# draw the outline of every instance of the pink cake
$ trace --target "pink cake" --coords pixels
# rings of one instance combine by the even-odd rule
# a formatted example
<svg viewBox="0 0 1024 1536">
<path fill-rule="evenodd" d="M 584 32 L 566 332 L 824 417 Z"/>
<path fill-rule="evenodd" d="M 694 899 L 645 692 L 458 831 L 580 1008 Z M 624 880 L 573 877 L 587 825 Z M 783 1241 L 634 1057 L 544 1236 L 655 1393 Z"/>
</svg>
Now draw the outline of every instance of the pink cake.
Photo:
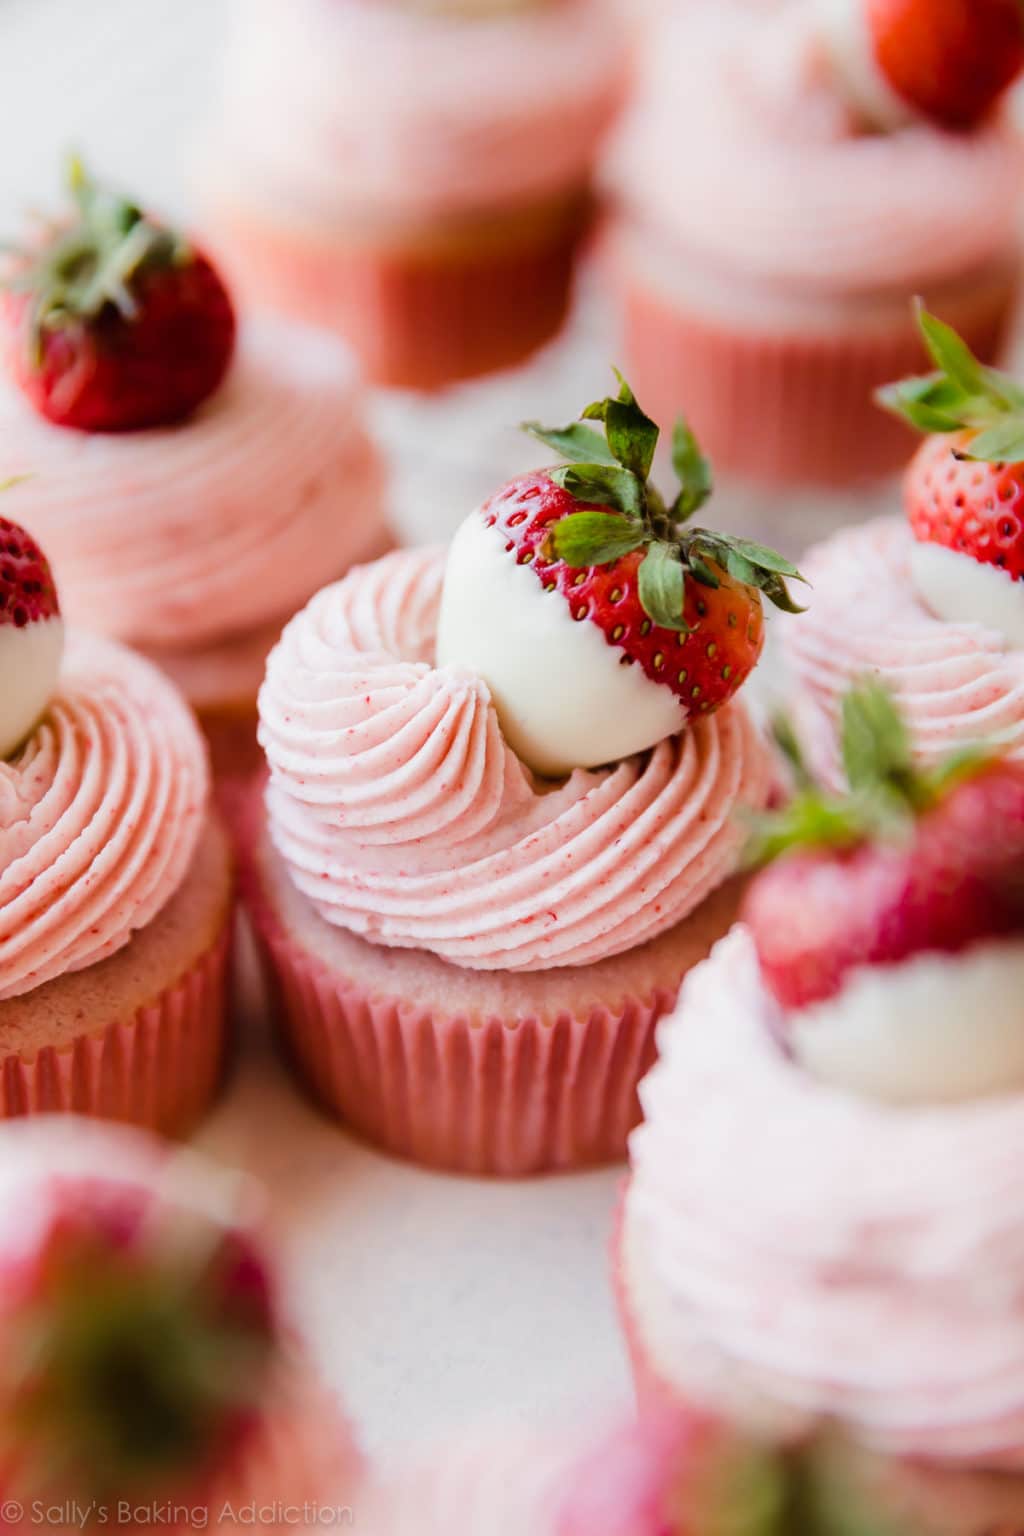
<svg viewBox="0 0 1024 1536">
<path fill-rule="evenodd" d="M 1024 844 L 1024 777 L 1018 764 L 997 756 L 915 769 L 889 697 L 868 686 L 848 696 L 844 716 L 856 793 L 842 800 L 809 785 L 765 829 L 763 847 L 777 858 L 748 888 L 742 922 L 687 979 L 676 1014 L 660 1026 L 660 1061 L 640 1089 L 646 1121 L 631 1139 L 632 1172 L 616 1241 L 617 1286 L 642 1403 L 649 1410 L 694 1405 L 769 1443 L 797 1449 L 836 1432 L 849 1444 L 844 1477 L 907 1521 L 895 1529 L 972 1536 L 1024 1511 L 1024 1328 L 1022 1322 L 1024 1209 L 1017 1191 L 1024 1081 L 1018 1009 L 1024 958 L 1020 873 Z"/>
<path fill-rule="evenodd" d="M 953 746 L 994 739 L 1014 758 L 1024 752 L 1024 393 L 1013 379 L 979 365 L 956 335 L 924 310 L 917 317 L 935 372 L 890 385 L 879 393 L 879 403 L 928 434 L 907 468 L 903 486 L 904 519 L 880 519 L 842 533 L 809 552 L 805 568 L 811 587 L 809 610 L 800 626 L 783 636 L 783 648 L 796 688 L 797 723 L 808 754 L 820 773 L 836 785 L 842 776 L 838 737 L 841 695 L 861 673 L 880 677 L 900 700 L 919 760 L 933 763 Z"/>
<path fill-rule="evenodd" d="M 710 473 L 693 438 L 676 433 L 676 466 L 683 485 L 671 511 L 648 477 L 659 433 L 622 380 L 618 396 L 591 408 L 606 424 L 607 440 L 587 425 L 535 434 L 581 463 L 517 477 L 468 516 L 449 547 L 391 554 L 325 589 L 290 623 L 270 658 L 260 701 L 260 738 L 270 770 L 264 808 L 256 807 L 247 895 L 271 966 L 289 1045 L 314 1093 L 359 1131 L 399 1154 L 462 1171 L 522 1174 L 618 1158 L 638 1113 L 635 1086 L 652 1058 L 654 1023 L 675 998 L 681 977 L 731 922 L 738 895 L 739 816 L 764 804 L 771 790 L 770 754 L 735 693 L 755 666 L 764 640 L 762 597 L 791 608 L 784 573 L 797 574 L 777 553 L 682 521 L 710 495 Z"/>
<path fill-rule="evenodd" d="M 25 233 L 24 244 L 6 257 L 0 323 L 8 387 L 0 391 L 0 477 L 25 476 L 12 496 L 10 511 L 47 545 L 71 622 L 142 649 L 174 677 L 209 729 L 219 774 L 253 762 L 256 695 L 267 652 L 286 620 L 323 580 L 392 546 L 382 510 L 382 473 L 364 424 L 359 381 L 352 357 L 334 339 L 280 319 L 247 313 L 239 328 L 230 294 L 209 258 L 179 232 L 91 178 L 72 160 L 67 211 Z"/>
<path fill-rule="evenodd" d="M 261 1197 L 240 1177 L 139 1135 L 72 1120 L 44 1120 L 3 1129 L 0 1175 L 0 1311 L 3 1442 L 0 1476 L 5 1528 L 31 1531 L 42 1508 L 59 1531 L 120 1527 L 135 1532 L 155 1523 L 181 1532 L 256 1505 L 264 1527 L 274 1531 L 339 1523 L 355 1503 L 362 1471 L 360 1454 L 339 1409 L 289 1342 L 275 1275 L 268 1257 Z M 128 1370 L 133 1389 L 128 1396 L 109 1389 Z"/>
<path fill-rule="evenodd" d="M 153 665 L 112 642 L 72 631 L 67 643 L 49 567 L 37 547 L 17 525 L 0 518 L 0 855 L 0 1118 L 57 1109 L 135 1121 L 171 1134 L 187 1131 L 208 1105 L 219 1081 L 226 1031 L 228 952 L 233 913 L 232 863 L 223 831 L 211 811 L 207 751 L 192 714 L 172 684 Z"/>
<path fill-rule="evenodd" d="M 917 355 L 908 299 L 918 293 L 965 335 L 988 362 L 1005 338 L 1019 270 L 1018 219 L 1023 144 L 1010 116 L 998 108 L 971 130 L 952 133 L 907 112 L 884 133 L 866 124 L 848 95 L 818 0 L 723 0 L 713 5 L 677 7 L 665 17 L 608 174 L 618 211 L 610 233 L 610 261 L 625 326 L 625 354 L 633 380 L 658 416 L 684 407 L 716 462 L 724 470 L 774 486 L 845 486 L 898 468 L 907 439 L 871 408 L 872 389 L 913 366 Z"/>
<path fill-rule="evenodd" d="M 208 231 L 245 295 L 338 330 L 354 347 L 375 382 L 426 389 L 517 363 L 556 333 L 564 317 L 575 255 L 588 225 L 592 166 L 622 94 L 625 53 L 618 28 L 603 0 L 457 0 L 421 6 L 413 0 L 248 0 L 238 7 L 214 151 L 202 168 Z"/>
</svg>

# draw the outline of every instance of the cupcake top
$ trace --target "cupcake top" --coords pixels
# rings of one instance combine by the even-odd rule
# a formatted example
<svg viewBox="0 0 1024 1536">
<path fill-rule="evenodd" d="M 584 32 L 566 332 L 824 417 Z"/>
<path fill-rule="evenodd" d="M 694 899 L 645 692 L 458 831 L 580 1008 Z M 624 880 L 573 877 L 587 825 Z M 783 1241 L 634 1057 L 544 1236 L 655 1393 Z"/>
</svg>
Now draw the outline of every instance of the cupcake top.
<svg viewBox="0 0 1024 1536">
<path fill-rule="evenodd" d="M 981 365 L 949 327 L 922 309 L 918 318 L 935 371 L 882 389 L 879 402 L 928 435 L 909 465 L 904 482 L 904 520 L 886 519 L 844 531 L 808 554 L 811 608 L 801 625 L 783 636 L 789 660 L 803 692 L 801 722 L 817 767 L 835 785 L 840 779 L 837 726 L 841 696 L 852 679 L 865 672 L 879 673 L 896 694 L 910 726 L 916 755 L 931 763 L 958 741 L 996 740 L 1015 757 L 1024 754 L 1024 390 L 1013 378 Z"/>
<path fill-rule="evenodd" d="M 657 47 L 648 50 L 635 106 L 613 155 L 610 175 L 615 194 L 625 206 L 670 236 L 696 260 L 731 277 L 762 279 L 784 293 L 829 294 L 881 289 L 909 292 L 916 286 L 968 274 L 995 255 L 1014 251 L 1024 147 L 1008 115 L 997 110 L 969 132 L 948 133 L 926 119 L 911 117 L 889 132 L 869 131 L 840 79 L 817 0 L 776 0 L 770 5 L 723 0 L 714 6 L 683 7 L 665 19 Z M 948 188 L 957 186 L 957 218 L 949 218 Z"/>
<path fill-rule="evenodd" d="M 1024 1126 L 1017 1097 L 942 1106 L 892 1107 L 830 1087 L 796 1069 L 776 1043 L 777 1011 L 762 984 L 751 936 L 738 928 L 686 984 L 677 1017 L 660 1031 L 661 1060 L 641 1089 L 647 1123 L 632 1138 L 633 1180 L 626 1217 L 626 1284 L 631 1312 L 656 1371 L 673 1385 L 780 1434 L 793 1433 L 824 1416 L 837 1415 L 869 1443 L 884 1451 L 1019 1469 L 1024 1438 L 1024 1313 L 1021 1308 L 1024 1213 L 1016 1170 L 1024 1153 Z"/>
<path fill-rule="evenodd" d="M 841 799 L 820 790 L 797 762 L 798 789 L 789 805 L 763 820 L 758 850 L 774 862 L 749 885 L 740 926 L 687 982 L 675 1020 L 662 1029 L 660 1062 L 641 1089 L 647 1122 L 632 1141 L 634 1176 L 624 1224 L 625 1291 L 650 1368 L 677 1388 L 785 1440 L 833 1419 L 873 1449 L 992 1470 L 1023 1467 L 1024 1391 L 1021 1387 L 1024 1204 L 1015 1193 L 1014 1166 L 1021 1153 L 1024 1064 L 1018 1002 L 1024 978 L 1024 769 L 995 753 L 959 753 L 926 772 L 914 767 L 904 726 L 887 693 L 865 684 L 845 700 L 843 748 L 850 793 Z"/>
<path fill-rule="evenodd" d="M 0 393 L 0 469 L 7 474 L 35 471 L 10 498 L 11 510 L 45 542 L 56 569 L 69 622 L 139 645 L 192 649 L 284 616 L 306 599 L 317 574 L 342 570 L 365 524 L 367 545 L 381 522 L 379 472 L 362 426 L 356 369 L 348 353 L 331 338 L 268 315 L 243 326 L 237 358 L 223 386 L 186 423 L 117 435 L 74 431 L 42 419 L 13 388 Z"/>
<path fill-rule="evenodd" d="M 39 699 L 40 720 L 0 765 L 0 998 L 15 997 L 65 973 L 86 968 L 121 949 L 160 912 L 180 886 L 194 855 L 207 809 L 209 774 L 205 748 L 191 713 L 172 685 L 150 664 L 109 641 L 71 633 L 53 696 Z"/>
<path fill-rule="evenodd" d="M 315 572 L 335 573 L 380 538 L 380 474 L 363 429 L 355 365 L 332 339 L 268 316 L 246 323 L 238 348 L 232 300 L 214 264 L 181 234 L 90 178 L 78 162 L 71 162 L 69 208 L 5 258 L 0 287 L 0 323 L 9 380 L 0 394 L 0 475 L 31 474 L 19 490 L 15 513 L 45 542 L 58 574 L 70 622 L 147 648 L 199 649 L 283 618 L 308 597 Z"/>
<path fill-rule="evenodd" d="M 601 0 L 536 0 L 532 3 L 422 5 L 378 0 L 250 0 L 240 7 L 226 85 L 225 128 L 234 160 L 251 169 L 245 194 L 272 201 L 277 213 L 378 226 L 504 208 L 510 200 L 540 200 L 582 188 L 623 89 L 624 51 L 619 29 Z"/>
<path fill-rule="evenodd" d="M 658 432 L 623 385 L 618 399 L 591 408 L 607 414 L 607 441 L 585 426 L 541 435 L 576 456 L 603 452 L 606 459 L 519 478 L 468 519 L 449 552 L 406 551 L 360 569 L 317 596 L 288 626 L 270 659 L 260 699 L 260 739 L 271 767 L 267 802 L 271 834 L 298 887 L 326 919 L 386 945 L 424 949 L 470 968 L 528 970 L 586 964 L 643 943 L 681 919 L 732 872 L 742 834 L 736 812 L 765 802 L 772 770 L 746 711 L 729 701 L 756 661 L 762 641 L 761 593 L 789 606 L 781 555 L 686 523 L 709 492 L 708 469 L 689 433 L 677 434 L 677 461 L 685 486 L 670 510 L 647 480 Z"/>
</svg>

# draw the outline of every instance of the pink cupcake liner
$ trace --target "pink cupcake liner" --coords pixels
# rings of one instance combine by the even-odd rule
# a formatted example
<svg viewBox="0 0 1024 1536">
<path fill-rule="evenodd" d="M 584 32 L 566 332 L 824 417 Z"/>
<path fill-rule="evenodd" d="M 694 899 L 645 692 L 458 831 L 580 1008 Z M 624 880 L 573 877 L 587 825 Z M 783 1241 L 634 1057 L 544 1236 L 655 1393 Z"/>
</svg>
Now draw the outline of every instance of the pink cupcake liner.
<svg viewBox="0 0 1024 1536">
<path fill-rule="evenodd" d="M 249 300 L 336 330 L 356 351 L 370 380 L 384 386 L 429 390 L 460 380 L 510 367 L 526 359 L 560 331 L 567 315 L 576 254 L 589 226 L 584 205 L 568 205 L 567 214 L 533 240 L 477 241 L 468 233 L 463 245 L 440 251 L 365 247 L 304 236 L 283 225 L 275 228 L 242 212 L 221 210 L 213 235 Z"/>
<path fill-rule="evenodd" d="M 830 334 L 744 332 L 696 309 L 690 311 L 616 264 L 625 333 L 624 345 L 630 380 L 647 411 L 663 422 L 685 413 L 714 462 L 724 470 L 772 484 L 842 486 L 896 472 L 908 459 L 914 445 L 906 428 L 878 408 L 872 396 L 879 385 L 925 370 L 926 363 L 907 301 L 906 317 L 886 329 L 852 328 Z M 1016 292 L 1015 276 L 1009 273 L 999 282 L 937 303 L 938 312 L 961 333 L 981 359 L 995 361 L 1007 336 Z"/>
<path fill-rule="evenodd" d="M 531 1015 L 472 1024 L 464 1017 L 438 1013 L 411 1000 L 378 995 L 336 973 L 286 935 L 254 878 L 248 882 L 247 898 L 267 967 L 278 1023 L 298 1071 L 319 1102 L 361 1136 L 400 1157 L 455 1172 L 519 1176 L 623 1160 L 629 1133 L 642 1117 L 636 1088 L 654 1060 L 657 1020 L 674 1005 L 676 992 L 657 988 L 646 998 L 628 997 L 615 1009 L 599 1007 L 580 1018 L 561 1013 L 552 1023 Z"/>
<path fill-rule="evenodd" d="M 0 1059 L 0 1119 L 43 1113 L 66 1112 L 141 1125 L 165 1135 L 184 1135 L 198 1122 L 210 1105 L 220 1084 L 226 1048 L 226 1026 L 232 926 L 230 918 L 216 940 L 188 971 L 147 1006 L 97 1032 L 80 1034 L 69 1046 L 45 1047 L 31 1055 L 14 1052 Z"/>
</svg>

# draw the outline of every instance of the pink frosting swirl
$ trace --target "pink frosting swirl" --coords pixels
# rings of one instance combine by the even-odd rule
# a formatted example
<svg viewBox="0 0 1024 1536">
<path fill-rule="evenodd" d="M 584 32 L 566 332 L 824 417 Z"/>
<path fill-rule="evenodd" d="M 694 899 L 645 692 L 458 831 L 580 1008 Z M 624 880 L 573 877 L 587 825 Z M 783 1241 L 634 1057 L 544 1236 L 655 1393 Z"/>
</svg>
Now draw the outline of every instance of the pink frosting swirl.
<svg viewBox="0 0 1024 1536">
<path fill-rule="evenodd" d="M 736 819 L 737 808 L 765 803 L 771 770 L 765 749 L 742 705 L 729 707 L 640 756 L 598 773 L 579 770 L 557 786 L 537 784 L 506 744 L 485 683 L 470 671 L 431 665 L 445 554 L 427 549 L 393 554 L 324 590 L 291 622 L 271 657 L 260 701 L 260 736 L 271 770 L 267 801 L 272 836 L 296 884 L 326 920 L 386 945 L 424 949 L 468 968 L 526 970 L 585 964 L 641 944 L 680 920 L 732 872 L 743 832 Z"/>
<path fill-rule="evenodd" d="M 205 747 L 192 716 L 172 685 L 150 664 L 110 642 L 74 634 L 68 642 L 60 688 L 44 718 L 14 759 L 0 762 L 0 999 L 18 996 L 55 977 L 90 966 L 122 948 L 159 913 L 181 884 L 195 852 L 207 806 L 209 778 Z"/>
<path fill-rule="evenodd" d="M 411 221 L 504 208 L 510 200 L 535 201 L 573 191 L 588 182 L 599 144 L 622 95 L 625 55 L 620 28 L 603 0 L 556 0 L 490 16 L 415 14 L 412 8 L 369 0 L 245 0 L 239 6 L 224 95 L 222 169 L 226 196 L 260 200 L 319 221 Z"/>
<path fill-rule="evenodd" d="M 241 334 L 240 353 L 225 384 L 192 418 L 178 427 L 121 435 L 88 434 L 53 426 L 35 414 L 13 389 L 0 396 L 0 475 L 31 471 L 33 476 L 11 493 L 10 513 L 39 538 L 54 565 L 65 613 L 73 624 L 142 646 L 192 649 L 288 616 L 321 581 L 380 547 L 383 525 L 379 467 L 362 425 L 356 371 L 348 353 L 331 339 L 283 321 L 261 318 Z"/>
<path fill-rule="evenodd" d="M 800 689 L 796 713 L 815 766 L 833 785 L 842 782 L 837 743 L 842 699 L 852 681 L 868 673 L 881 675 L 899 699 L 911 729 L 916 751 L 923 762 L 934 762 L 962 742 L 1002 740 L 1013 758 L 1024 758 L 1024 653 L 1006 648 L 1003 636 L 978 624 L 952 623 L 936 618 L 923 607 L 912 588 L 909 566 L 912 536 L 903 519 L 880 519 L 842 532 L 813 550 L 801 565 L 811 587 L 810 610 L 783 635 L 786 658 Z"/>
<path fill-rule="evenodd" d="M 647 1121 L 632 1137 L 633 1178 L 625 1218 L 627 1294 L 640 1339 L 660 1375 L 682 1392 L 746 1420 L 762 1418 L 784 1431 L 833 1415 L 877 1450 L 990 1468 L 1024 1469 L 1024 1117 L 1019 1096 L 946 1107 L 894 1108 L 845 1094 L 804 1075 L 774 1043 L 775 1017 L 747 930 L 738 927 L 687 980 L 676 1014 L 660 1027 L 660 1060 L 640 1090 Z"/>
<path fill-rule="evenodd" d="M 637 103 L 613 158 L 612 182 L 621 201 L 707 263 L 708 270 L 750 276 L 809 292 L 902 291 L 967 274 L 1016 250 L 1024 144 L 1009 115 L 995 117 L 971 133 L 952 134 L 919 122 L 889 134 L 860 132 L 838 89 L 822 35 L 817 0 L 782 0 L 754 6 L 735 0 L 717 0 L 715 5 L 683 6 L 666 21 L 657 47 L 649 49 Z M 957 187 L 956 216 L 950 217 L 949 188 Z"/>
</svg>

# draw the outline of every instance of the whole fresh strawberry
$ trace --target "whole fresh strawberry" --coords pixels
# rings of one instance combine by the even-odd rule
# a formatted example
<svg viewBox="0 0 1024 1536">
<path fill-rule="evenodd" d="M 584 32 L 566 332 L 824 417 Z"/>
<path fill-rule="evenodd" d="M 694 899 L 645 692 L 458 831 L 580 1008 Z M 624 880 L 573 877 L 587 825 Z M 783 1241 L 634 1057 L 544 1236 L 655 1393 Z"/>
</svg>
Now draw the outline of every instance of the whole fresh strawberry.
<svg viewBox="0 0 1024 1536">
<path fill-rule="evenodd" d="M 235 339 L 235 318 L 230 296 L 212 263 L 178 235 L 128 201 L 93 183 L 76 160 L 71 169 L 72 215 L 47 228 L 31 248 L 18 251 L 8 265 L 3 302 L 10 367 L 19 386 L 40 414 L 59 425 L 97 432 L 121 432 L 172 424 L 184 419 L 219 387 L 231 362 Z"/>
<path fill-rule="evenodd" d="M 447 565 L 437 640 L 438 664 L 471 668 L 488 683 L 507 741 L 538 774 L 561 775 L 577 767 L 605 764 L 650 747 L 731 700 L 759 658 L 764 640 L 762 594 L 784 610 L 795 611 L 784 578 L 799 575 L 793 565 L 769 548 L 688 522 L 711 494 L 710 470 L 687 426 L 680 420 L 673 439 L 673 461 L 682 489 L 668 505 L 648 479 L 660 433 L 621 378 L 619 394 L 587 407 L 583 419 L 603 421 L 605 437 L 581 422 L 553 432 L 529 423 L 527 430 L 571 462 L 564 467 L 523 475 L 504 487 L 465 521 L 453 540 Z"/>
<path fill-rule="evenodd" d="M 904 488 L 904 506 L 916 543 L 910 566 L 914 584 L 927 605 L 941 617 L 953 621 L 980 622 L 1002 631 L 1012 644 L 1024 644 L 1024 389 L 1009 377 L 979 363 L 952 329 L 919 307 L 919 323 L 936 372 L 886 387 L 878 396 L 882 405 L 928 435 L 907 469 Z"/>
<path fill-rule="evenodd" d="M 214 1218 L 130 1176 L 74 1174 L 70 1144 L 64 1170 L 55 1176 L 6 1180 L 7 1201 L 0 1255 L 0 1487 L 6 1512 L 14 1499 L 70 1500 L 87 1509 L 93 1501 L 186 1499 L 198 1504 L 238 1461 L 260 1426 L 260 1402 L 268 1393 L 277 1352 L 276 1306 L 269 1274 L 247 1223 Z"/>
<path fill-rule="evenodd" d="M 770 863 L 749 886 L 743 914 L 754 940 L 764 984 L 779 1007 L 782 1033 L 800 1059 L 826 1078 L 892 1099 L 959 1098 L 1024 1086 L 1024 1036 L 1019 1003 L 1024 979 L 1024 768 L 981 749 L 964 749 L 934 770 L 915 767 L 905 726 L 889 694 L 878 683 L 866 683 L 849 693 L 843 708 L 843 757 L 851 792 L 844 798 L 829 796 L 812 783 L 784 733 L 797 773 L 798 790 L 787 807 L 763 821 L 754 849 Z"/>
<path fill-rule="evenodd" d="M 1019 0 L 822 0 L 840 74 L 856 106 L 870 122 L 882 127 L 894 126 L 901 107 L 950 129 L 968 129 L 981 120 L 1024 69 L 1024 9 Z"/>
<path fill-rule="evenodd" d="M 28 533 L 15 523 L 0 517 L 0 713 L 0 760 L 12 754 L 35 726 L 53 694 L 59 674 L 65 635 L 56 589 L 48 561 Z"/>
</svg>

